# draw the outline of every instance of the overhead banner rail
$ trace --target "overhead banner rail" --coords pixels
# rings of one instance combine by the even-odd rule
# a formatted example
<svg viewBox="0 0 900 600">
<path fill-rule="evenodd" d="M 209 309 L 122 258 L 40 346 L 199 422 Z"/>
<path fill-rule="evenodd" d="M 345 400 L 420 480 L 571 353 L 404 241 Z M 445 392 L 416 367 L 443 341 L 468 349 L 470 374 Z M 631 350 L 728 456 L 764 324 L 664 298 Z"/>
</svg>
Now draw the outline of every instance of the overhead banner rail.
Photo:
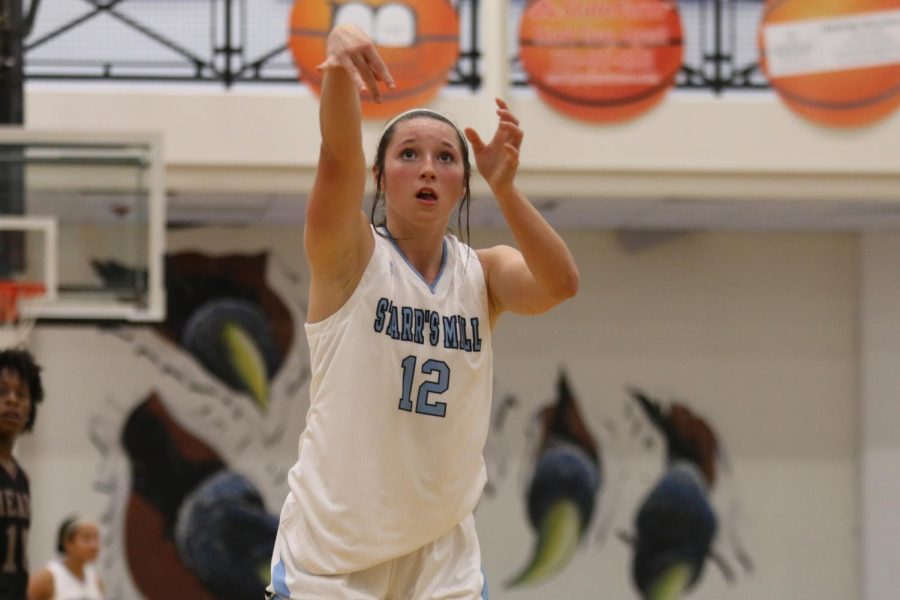
<svg viewBox="0 0 900 600">
<path fill-rule="evenodd" d="M 198 82 L 230 86 L 255 83 L 296 84 L 299 75 L 289 49 L 289 23 L 294 5 L 312 0 L 257 2 L 231 0 L 42 0 L 31 34 L 24 41 L 26 79 Z M 684 60 L 674 87 L 721 92 L 732 89 L 767 89 L 769 85 L 759 66 L 757 35 L 764 4 L 761 0 L 683 0 L 677 3 L 683 24 Z M 477 92 L 483 79 L 483 43 L 505 32 L 485 31 L 479 17 L 481 0 L 457 0 L 452 3 L 459 19 L 459 55 L 448 75 L 448 85 Z M 515 86 L 530 85 L 521 63 L 517 40 L 510 40 L 510 83 Z M 507 9 L 512 31 L 520 21 L 528 0 L 510 0 Z M 409 0 L 400 4 L 423 9 L 423 0 Z M 330 10 L 333 4 L 322 2 L 323 7 Z"/>
</svg>

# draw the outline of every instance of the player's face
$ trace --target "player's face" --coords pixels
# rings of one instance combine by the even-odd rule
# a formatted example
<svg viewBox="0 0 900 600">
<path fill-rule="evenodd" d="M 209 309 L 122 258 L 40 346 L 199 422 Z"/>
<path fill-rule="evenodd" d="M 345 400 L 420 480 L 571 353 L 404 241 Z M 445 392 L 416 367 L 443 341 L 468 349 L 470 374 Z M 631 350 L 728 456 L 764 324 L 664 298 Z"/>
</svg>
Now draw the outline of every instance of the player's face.
<svg viewBox="0 0 900 600">
<path fill-rule="evenodd" d="M 96 559 L 98 555 L 100 546 L 100 539 L 98 527 L 92 523 L 85 523 L 78 526 L 77 531 L 68 543 L 66 547 L 66 553 L 84 562 L 90 562 Z"/>
<path fill-rule="evenodd" d="M 386 207 L 389 223 L 399 220 L 411 220 L 419 222 L 438 222 L 445 226 L 453 209 L 464 193 L 464 165 L 458 135 L 454 127 L 444 122 L 426 116 L 398 122 L 385 154 L 383 188 L 387 198 Z"/>
<path fill-rule="evenodd" d="M 31 401 L 30 390 L 26 382 L 19 376 L 18 372 L 10 369 L 2 369 L 0 373 L 0 436 L 14 437 L 23 431 L 28 421 L 31 408 Z"/>
</svg>

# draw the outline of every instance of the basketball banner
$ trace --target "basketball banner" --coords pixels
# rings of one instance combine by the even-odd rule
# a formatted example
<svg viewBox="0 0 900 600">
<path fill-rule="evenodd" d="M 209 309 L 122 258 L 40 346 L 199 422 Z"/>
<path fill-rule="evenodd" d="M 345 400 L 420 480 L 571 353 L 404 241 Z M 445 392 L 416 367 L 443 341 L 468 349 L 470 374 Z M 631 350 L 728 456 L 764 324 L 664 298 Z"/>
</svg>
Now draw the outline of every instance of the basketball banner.
<svg viewBox="0 0 900 600">
<path fill-rule="evenodd" d="M 421 106 L 432 100 L 446 83 L 450 70 L 456 62 L 459 52 L 459 18 L 450 0 L 358 0 L 333 2 L 328 0 L 296 0 L 291 13 L 289 46 L 301 78 L 317 95 L 321 92 L 322 74 L 315 68 L 326 59 L 326 41 L 328 34 L 335 26 L 349 23 L 357 26 L 371 38 L 397 85 L 393 90 L 383 89 L 381 103 L 375 103 L 367 92 L 362 93 L 362 115 L 368 118 L 386 118 L 408 109 Z"/>
<path fill-rule="evenodd" d="M 530 0 L 526 6 L 519 27 L 519 56 L 530 83 L 547 104 L 565 114 L 583 120 L 595 122 L 621 121 L 637 117 L 657 105 L 673 85 L 682 64 L 682 26 L 676 3 L 668 0 Z"/>
<path fill-rule="evenodd" d="M 867 125 L 886 117 L 900 105 L 900 0 L 845 0 L 838 2 L 799 0 L 769 0 L 763 16 L 759 37 L 761 65 L 774 90 L 790 109 L 805 118 L 821 124 L 842 127 Z"/>
</svg>

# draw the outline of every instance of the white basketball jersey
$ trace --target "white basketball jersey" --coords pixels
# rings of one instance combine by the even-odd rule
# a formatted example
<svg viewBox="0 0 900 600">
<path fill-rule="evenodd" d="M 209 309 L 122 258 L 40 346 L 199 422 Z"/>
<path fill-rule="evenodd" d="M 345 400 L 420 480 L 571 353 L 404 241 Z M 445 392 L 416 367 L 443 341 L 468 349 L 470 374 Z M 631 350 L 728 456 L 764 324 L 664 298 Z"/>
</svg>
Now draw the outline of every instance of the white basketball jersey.
<svg viewBox="0 0 900 600">
<path fill-rule="evenodd" d="M 475 252 L 451 235 L 444 238 L 443 265 L 435 284 L 429 285 L 405 258 L 394 241 L 375 232 L 375 249 L 355 292 L 337 312 L 321 322 L 306 325 L 312 370 L 310 410 L 299 444 L 299 460 L 289 473 L 289 494 L 282 511 L 279 531 L 291 556 L 281 556 L 288 570 L 292 561 L 313 574 L 332 574 L 358 571 L 409 553 L 446 534 L 473 511 L 487 478 L 482 454 L 489 426 L 492 390 L 492 361 L 488 295 L 483 270 Z"/>
<path fill-rule="evenodd" d="M 61 561 L 53 560 L 48 563 L 47 567 L 53 577 L 54 587 L 54 593 L 53 600 L 103 600 L 103 595 L 99 587 L 98 575 L 91 565 L 84 565 L 84 580 L 78 579 Z"/>
</svg>

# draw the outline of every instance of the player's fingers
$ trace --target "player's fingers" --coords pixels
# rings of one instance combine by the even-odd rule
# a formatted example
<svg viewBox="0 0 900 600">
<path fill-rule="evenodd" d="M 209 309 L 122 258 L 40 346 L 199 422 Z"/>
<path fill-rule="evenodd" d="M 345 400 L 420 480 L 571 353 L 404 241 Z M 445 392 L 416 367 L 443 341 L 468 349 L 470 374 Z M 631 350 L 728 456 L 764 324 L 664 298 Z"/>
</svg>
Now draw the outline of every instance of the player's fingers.
<svg viewBox="0 0 900 600">
<path fill-rule="evenodd" d="M 381 98 L 381 93 L 379 89 L 373 72 L 364 56 L 356 54 L 352 55 L 352 61 L 358 74 L 363 81 L 365 87 L 375 102 L 380 102 Z"/>
<path fill-rule="evenodd" d="M 511 143 L 517 146 L 520 145 L 524 136 L 524 132 L 516 125 L 510 122 L 501 122 L 499 129 L 503 135 L 507 143 Z"/>
<path fill-rule="evenodd" d="M 517 117 L 513 113 L 507 109 L 498 109 L 496 112 L 502 121 L 509 122 L 519 126 L 519 121 Z"/>
<path fill-rule="evenodd" d="M 396 85 L 386 65 L 378 53 L 373 46 L 366 48 L 365 54 L 365 58 L 373 74 L 376 79 L 385 83 L 389 89 L 394 89 Z"/>
<path fill-rule="evenodd" d="M 512 135 L 515 141 L 515 146 L 520 147 L 524 138 L 524 132 L 521 128 L 517 127 Z"/>
<path fill-rule="evenodd" d="M 339 63 L 334 57 L 330 56 L 326 58 L 326 60 L 319 64 L 315 69 L 320 72 L 333 67 L 339 66 Z"/>
<path fill-rule="evenodd" d="M 485 146 L 485 144 L 479 135 L 474 129 L 470 128 L 465 128 L 464 132 L 472 147 L 473 151 L 477 153 L 482 151 Z"/>
<path fill-rule="evenodd" d="M 352 59 L 346 55 L 328 59 L 335 62 L 341 67 L 345 70 L 358 89 L 362 89 L 365 87 L 365 83 L 358 69 Z"/>
</svg>

